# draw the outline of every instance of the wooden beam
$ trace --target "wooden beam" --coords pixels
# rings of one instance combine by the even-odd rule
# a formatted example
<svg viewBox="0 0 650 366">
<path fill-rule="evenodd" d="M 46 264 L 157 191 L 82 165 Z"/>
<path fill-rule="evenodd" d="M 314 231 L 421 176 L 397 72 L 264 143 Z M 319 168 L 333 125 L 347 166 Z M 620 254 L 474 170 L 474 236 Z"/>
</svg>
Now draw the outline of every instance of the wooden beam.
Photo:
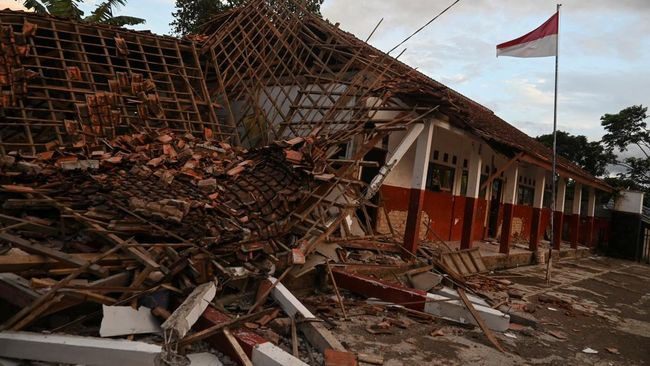
<svg viewBox="0 0 650 366">
<path fill-rule="evenodd" d="M 30 253 L 42 255 L 49 257 L 70 265 L 78 267 L 82 267 L 88 264 L 88 271 L 101 277 L 108 277 L 108 271 L 97 264 L 90 264 L 86 261 L 57 250 L 38 244 L 31 242 L 20 237 L 5 233 L 0 233 L 0 239 L 8 242 L 17 247 Z"/>
<path fill-rule="evenodd" d="M 481 190 L 488 186 L 492 181 L 498 177 L 505 171 L 514 163 L 518 161 L 524 156 L 524 152 L 521 152 L 508 161 L 494 173 L 489 176 L 484 183 L 481 184 L 480 189 Z"/>
<path fill-rule="evenodd" d="M 253 366 L 253 364 L 246 353 L 244 351 L 239 343 L 235 337 L 233 336 L 228 328 L 224 328 L 223 333 L 225 337 L 236 354 L 238 359 L 238 363 L 243 366 Z"/>
<path fill-rule="evenodd" d="M 69 265 L 49 257 L 41 255 L 0 255 L 0 273 L 15 273 L 36 268 L 41 269 L 64 268 L 69 268 Z M 137 263 L 130 256 L 115 254 L 98 261 L 101 266 L 119 265 L 127 265 Z M 69 256 L 81 261 L 92 261 L 101 255 L 100 254 L 88 253 L 68 253 Z"/>
<path fill-rule="evenodd" d="M 494 334 L 485 323 L 474 307 L 473 305 L 467 297 L 463 289 L 458 287 L 457 291 L 460 298 L 467 308 L 474 319 L 486 336 L 491 343 L 500 351 L 504 353 L 505 351 L 500 344 Z"/>
</svg>

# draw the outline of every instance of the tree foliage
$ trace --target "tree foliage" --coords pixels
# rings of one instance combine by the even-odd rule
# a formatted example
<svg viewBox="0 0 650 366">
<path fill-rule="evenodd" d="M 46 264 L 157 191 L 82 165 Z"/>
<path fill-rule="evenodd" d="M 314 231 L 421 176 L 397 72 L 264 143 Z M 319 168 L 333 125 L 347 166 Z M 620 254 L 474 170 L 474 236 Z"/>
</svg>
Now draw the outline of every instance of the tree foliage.
<svg viewBox="0 0 650 366">
<path fill-rule="evenodd" d="M 603 176 L 607 174 L 607 166 L 615 162 L 615 157 L 611 150 L 597 141 L 589 141 L 584 135 L 573 135 L 564 131 L 557 131 L 557 153 L 562 156 L 574 162 L 594 176 Z M 551 149 L 553 142 L 553 134 L 540 135 L 536 139 Z"/>
<path fill-rule="evenodd" d="M 248 0 L 176 0 L 175 5 L 176 11 L 172 13 L 174 19 L 170 24 L 173 29 L 173 33 L 180 36 L 195 33 L 199 33 L 202 27 L 216 14 L 244 4 Z M 323 0 L 304 0 L 304 4 L 308 10 L 316 14 L 320 15 L 320 10 Z"/>
<path fill-rule="evenodd" d="M 636 105 L 624 109 L 616 114 L 606 114 L 601 117 L 601 124 L 607 133 L 603 136 L 603 143 L 607 148 L 616 149 L 620 152 L 626 152 L 633 155 L 618 160 L 617 164 L 624 168 L 623 172 L 618 174 L 617 180 L 611 183 L 616 183 L 618 187 L 646 191 L 646 202 L 650 202 L 650 131 L 647 125 L 647 108 L 640 105 Z"/>
<path fill-rule="evenodd" d="M 92 11 L 90 15 L 86 16 L 79 6 L 82 1 L 78 0 L 24 0 L 23 5 L 28 9 L 33 11 L 38 14 L 47 15 L 51 15 L 81 21 L 119 26 L 130 25 L 135 25 L 145 23 L 145 19 L 129 16 L 115 16 L 114 11 L 118 6 L 122 6 L 126 4 L 127 0 L 107 0 L 102 2 Z"/>
</svg>

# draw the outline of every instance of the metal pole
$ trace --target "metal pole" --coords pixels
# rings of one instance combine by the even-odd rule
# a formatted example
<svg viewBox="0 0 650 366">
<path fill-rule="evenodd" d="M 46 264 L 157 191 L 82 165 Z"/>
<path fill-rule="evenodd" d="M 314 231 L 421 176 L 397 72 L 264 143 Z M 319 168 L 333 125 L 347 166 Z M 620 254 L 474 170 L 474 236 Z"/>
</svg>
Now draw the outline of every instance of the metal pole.
<svg viewBox="0 0 650 366">
<path fill-rule="evenodd" d="M 556 195 L 557 163 L 556 148 L 557 150 L 557 111 L 558 89 L 558 75 L 559 53 L 559 40 L 560 10 L 561 4 L 557 4 L 558 28 L 556 44 L 555 71 L 555 82 L 554 105 L 553 133 L 552 162 L 552 172 L 551 187 L 552 191 L 551 212 L 550 220 L 551 234 L 551 239 L 547 264 L 546 279 L 547 283 L 550 283 L 551 277 L 552 260 L 553 246 L 556 238 L 555 237 L 554 216 L 556 205 Z M 561 240 L 561 229 L 560 231 L 560 242 Z"/>
</svg>

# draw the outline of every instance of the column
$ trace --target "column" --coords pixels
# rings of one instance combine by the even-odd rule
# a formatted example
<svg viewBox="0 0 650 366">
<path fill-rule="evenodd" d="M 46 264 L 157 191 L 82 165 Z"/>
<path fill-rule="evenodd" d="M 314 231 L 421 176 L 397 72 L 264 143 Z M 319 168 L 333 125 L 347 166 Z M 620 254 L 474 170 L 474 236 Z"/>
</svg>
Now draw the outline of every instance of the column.
<svg viewBox="0 0 650 366">
<path fill-rule="evenodd" d="M 594 247 L 595 245 L 593 236 L 594 234 L 595 217 L 596 197 L 595 189 L 592 187 L 588 187 L 588 198 L 586 214 L 587 218 L 587 231 L 586 236 L 584 240 L 584 244 L 589 247 Z"/>
<path fill-rule="evenodd" d="M 473 239 L 474 223 L 476 218 L 477 204 L 479 195 L 482 164 L 482 158 L 480 152 L 480 146 L 472 146 L 471 152 L 468 156 L 468 179 L 465 208 L 463 219 L 463 228 L 461 240 L 461 249 L 469 249 L 472 247 Z"/>
<path fill-rule="evenodd" d="M 404 247 L 412 253 L 416 253 L 419 243 L 419 237 L 421 214 L 423 203 L 428 169 L 431 151 L 433 132 L 433 127 L 431 122 L 427 121 L 423 130 L 418 137 L 416 143 L 416 150 L 413 164 L 408 213 L 404 236 Z"/>
<path fill-rule="evenodd" d="M 532 251 L 537 251 L 540 240 L 543 236 L 544 228 L 541 224 L 541 220 L 543 211 L 543 207 L 546 177 L 546 172 L 544 169 L 538 168 L 535 177 L 535 182 L 533 206 L 533 216 L 531 226 L 531 230 L 529 248 Z"/>
<path fill-rule="evenodd" d="M 576 182 L 574 188 L 571 216 L 570 220 L 569 233 L 571 248 L 576 249 L 578 245 L 579 238 L 580 224 L 580 217 L 582 194 L 582 184 Z"/>
<path fill-rule="evenodd" d="M 566 180 L 559 176 L 556 186 L 555 211 L 552 213 L 554 218 L 554 240 L 553 245 L 554 249 L 559 250 L 561 246 L 562 240 L 562 230 L 564 219 L 564 212 L 566 193 Z"/>
<path fill-rule="evenodd" d="M 463 169 L 463 163 L 465 151 L 460 149 L 457 151 L 463 151 L 457 155 L 457 162 L 455 166 L 454 182 L 452 192 L 452 196 L 460 196 L 461 192 Z"/>
<path fill-rule="evenodd" d="M 512 222 L 514 214 L 514 208 L 517 199 L 518 181 L 518 164 L 514 163 L 504 172 L 505 180 L 503 195 L 504 209 L 503 218 L 503 222 L 501 230 L 500 245 L 500 253 L 509 254 L 511 240 Z"/>
</svg>

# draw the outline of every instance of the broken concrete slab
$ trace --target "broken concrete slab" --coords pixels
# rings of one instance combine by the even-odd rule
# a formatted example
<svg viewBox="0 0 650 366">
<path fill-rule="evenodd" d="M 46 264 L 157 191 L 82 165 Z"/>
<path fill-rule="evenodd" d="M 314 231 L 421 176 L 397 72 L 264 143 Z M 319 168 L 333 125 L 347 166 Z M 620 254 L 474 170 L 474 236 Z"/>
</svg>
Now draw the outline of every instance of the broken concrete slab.
<svg viewBox="0 0 650 366">
<path fill-rule="evenodd" d="M 213 354 L 206 352 L 201 353 L 188 354 L 187 357 L 190 361 L 190 366 L 223 366 L 223 364 L 218 357 Z"/>
<path fill-rule="evenodd" d="M 320 321 L 320 320 L 309 311 L 282 283 L 277 283 L 270 295 L 279 303 L 282 308 L 290 317 L 294 317 L 298 316 L 298 320 L 302 321 L 298 323 L 298 327 L 305 336 L 312 346 L 323 352 L 328 349 L 333 349 L 341 351 L 345 351 L 345 347 L 340 342 Z M 268 281 L 272 284 L 276 283 L 277 279 L 269 276 Z"/>
<path fill-rule="evenodd" d="M 509 315 L 511 322 L 536 328 L 538 326 L 538 322 L 536 318 L 532 315 L 525 312 L 519 311 L 507 305 L 502 305 L 498 307 L 498 310 L 504 313 Z"/>
<path fill-rule="evenodd" d="M 102 305 L 103 316 L 100 329 L 100 337 L 107 337 L 136 334 L 161 333 L 161 328 L 157 319 L 152 313 L 150 308 L 142 306 L 136 310 L 129 306 L 112 306 Z"/>
<path fill-rule="evenodd" d="M 273 289 L 271 293 L 272 297 L 277 301 L 288 316 L 295 317 L 297 313 L 305 319 L 316 318 L 282 283 L 278 283 Z M 277 279 L 273 277 L 269 277 L 268 280 L 273 284 L 277 283 Z"/>
<path fill-rule="evenodd" d="M 425 305 L 425 312 L 465 324 L 476 324 L 471 314 L 464 304 L 459 300 L 452 300 L 448 297 L 434 294 L 427 294 L 428 301 Z M 480 305 L 474 304 L 475 309 L 488 328 L 492 330 L 503 332 L 508 329 L 510 321 L 510 316 L 492 308 Z"/>
<path fill-rule="evenodd" d="M 98 366 L 133 366 L 154 365 L 156 357 L 161 353 L 161 347 L 157 345 L 118 339 L 110 339 L 54 334 L 45 334 L 25 332 L 2 331 L 0 335 L 0 357 L 69 364 L 80 364 Z"/>
<path fill-rule="evenodd" d="M 161 326 L 162 329 L 173 331 L 174 335 L 179 338 L 183 338 L 196 322 L 214 298 L 216 294 L 216 286 L 214 282 L 208 282 L 196 287 L 193 291 L 183 302 Z"/>
<path fill-rule="evenodd" d="M 441 283 L 443 276 L 427 271 L 427 272 L 420 273 L 415 275 L 409 276 L 409 280 L 414 288 L 425 291 L 428 291 L 437 286 Z"/>
<path fill-rule="evenodd" d="M 251 359 L 254 366 L 308 366 L 307 364 L 276 346 L 269 342 L 256 345 L 253 349 Z"/>
<path fill-rule="evenodd" d="M 443 287 L 443 288 L 431 291 L 430 293 L 454 299 L 460 299 L 457 291 L 451 288 L 447 287 Z M 484 299 L 477 296 L 470 294 L 466 295 L 472 304 L 490 307 L 490 306 Z"/>
</svg>

